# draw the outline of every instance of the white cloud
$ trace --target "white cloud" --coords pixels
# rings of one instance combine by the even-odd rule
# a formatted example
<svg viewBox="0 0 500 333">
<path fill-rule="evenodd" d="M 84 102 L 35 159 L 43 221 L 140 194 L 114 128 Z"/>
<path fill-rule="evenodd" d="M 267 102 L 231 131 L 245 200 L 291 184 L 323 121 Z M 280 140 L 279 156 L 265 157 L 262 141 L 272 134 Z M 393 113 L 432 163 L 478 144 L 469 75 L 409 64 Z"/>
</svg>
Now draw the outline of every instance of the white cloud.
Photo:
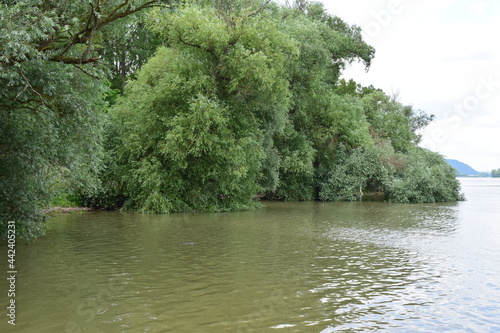
<svg viewBox="0 0 500 333">
<path fill-rule="evenodd" d="M 420 1 L 400 0 L 371 1 L 367 0 L 326 0 L 324 5 L 332 12 L 352 24 L 356 24 L 364 28 L 372 28 L 371 32 L 365 32 L 366 39 L 377 51 L 369 73 L 365 73 L 363 65 L 354 65 L 344 73 L 344 77 L 351 78 L 365 85 L 372 84 L 388 92 L 399 91 L 402 102 L 436 115 L 438 120 L 424 133 L 424 139 L 435 144 L 433 149 L 451 158 L 459 159 L 481 170 L 488 170 L 500 168 L 500 112 L 500 45 L 497 34 L 500 29 L 500 2 L 492 0 L 475 1 L 471 0 L 424 0 Z M 435 136 L 441 130 L 445 132 L 446 140 L 437 143 Z M 457 122 L 457 116 L 461 122 L 459 129 L 449 127 Z M 399 10 L 390 10 L 399 4 Z"/>
<path fill-rule="evenodd" d="M 427 128 L 423 146 L 432 150 L 445 151 L 444 155 L 449 158 L 457 159 L 463 161 L 479 171 L 489 171 L 500 167 L 500 147 L 498 144 L 498 133 L 500 133 L 500 126 L 477 127 L 468 125 L 466 121 L 460 123 L 450 119 L 440 120 L 435 122 Z"/>
<path fill-rule="evenodd" d="M 487 6 L 486 2 L 484 1 L 475 1 L 470 5 L 469 10 L 473 13 L 477 15 L 483 14 L 484 13 Z"/>
</svg>

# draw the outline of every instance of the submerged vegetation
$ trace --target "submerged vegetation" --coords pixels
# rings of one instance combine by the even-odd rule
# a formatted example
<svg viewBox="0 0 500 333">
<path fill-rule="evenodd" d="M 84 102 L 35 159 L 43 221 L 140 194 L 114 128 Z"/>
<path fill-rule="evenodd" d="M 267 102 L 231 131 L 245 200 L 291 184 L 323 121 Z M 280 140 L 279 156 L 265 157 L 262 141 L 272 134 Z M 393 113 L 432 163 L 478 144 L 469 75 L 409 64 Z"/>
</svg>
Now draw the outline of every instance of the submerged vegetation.
<svg viewBox="0 0 500 333">
<path fill-rule="evenodd" d="M 433 120 L 431 116 L 400 103 L 380 90 L 340 79 L 343 68 L 357 60 L 369 67 L 375 51 L 361 39 L 361 30 L 326 12 L 321 3 L 298 3 L 293 7 L 267 2 L 237 0 L 226 2 L 201 1 L 175 5 L 160 1 L 98 1 L 80 2 L 26 0 L 0 6 L 1 20 L 0 93 L 0 221 L 5 233 L 7 220 L 15 220 L 20 234 L 27 239 L 43 233 L 41 211 L 55 198 L 61 201 L 61 193 L 83 205 L 136 210 L 153 213 L 189 211 L 224 211 L 249 209 L 258 205 L 254 198 L 258 194 L 281 200 L 354 200 L 365 191 L 380 192 L 391 202 L 423 202 L 454 201 L 462 199 L 454 171 L 440 155 L 418 147 L 420 130 Z"/>
</svg>

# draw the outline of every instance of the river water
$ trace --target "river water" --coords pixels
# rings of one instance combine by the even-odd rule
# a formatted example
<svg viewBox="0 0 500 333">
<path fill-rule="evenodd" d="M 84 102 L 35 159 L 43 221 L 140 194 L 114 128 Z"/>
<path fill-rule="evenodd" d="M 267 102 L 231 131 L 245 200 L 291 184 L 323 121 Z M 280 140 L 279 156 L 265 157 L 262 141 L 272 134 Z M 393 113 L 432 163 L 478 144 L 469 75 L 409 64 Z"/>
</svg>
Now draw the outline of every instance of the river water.
<svg viewBox="0 0 500 333">
<path fill-rule="evenodd" d="M 319 332 L 500 332 L 500 179 L 460 179 L 468 201 L 449 204 L 392 204 L 380 202 L 300 203 L 264 202 L 265 209 L 236 213 L 151 215 L 115 212 L 97 212 L 57 215 L 49 220 L 47 235 L 30 245 L 17 243 L 16 326 L 8 325 L 6 315 L 1 315 L 0 332 Z M 2 279 L 0 300 L 5 313 L 7 304 L 7 279 Z M 0 267 L 7 272 L 6 248 L 2 245 Z"/>
</svg>

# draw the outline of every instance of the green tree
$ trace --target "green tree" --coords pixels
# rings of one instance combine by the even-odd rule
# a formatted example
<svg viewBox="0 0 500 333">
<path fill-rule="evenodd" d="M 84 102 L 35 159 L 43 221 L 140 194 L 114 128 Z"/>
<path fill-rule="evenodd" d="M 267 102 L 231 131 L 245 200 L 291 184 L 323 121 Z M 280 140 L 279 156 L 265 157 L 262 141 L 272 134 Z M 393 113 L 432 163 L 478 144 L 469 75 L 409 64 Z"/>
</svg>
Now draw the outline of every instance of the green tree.
<svg viewBox="0 0 500 333">
<path fill-rule="evenodd" d="M 311 141 L 307 138 L 305 134 L 297 132 L 290 123 L 284 131 L 275 137 L 275 143 L 281 157 L 279 168 L 279 180 L 277 188 L 268 195 L 285 200 L 312 200 L 315 198 L 314 161 L 316 152 Z"/>
<path fill-rule="evenodd" d="M 155 52 L 161 43 L 157 35 L 147 28 L 146 23 L 147 12 L 141 12 L 134 15 L 128 16 L 120 20 L 119 24 L 109 25 L 102 29 L 99 43 L 96 47 L 96 51 L 102 60 L 109 64 L 111 69 L 111 88 L 117 89 L 123 94 L 127 80 L 139 70 Z"/>
<path fill-rule="evenodd" d="M 349 26 L 339 18 L 328 14 L 321 3 L 302 3 L 292 9 L 283 11 L 282 30 L 298 42 L 300 49 L 299 57 L 290 60 L 287 65 L 291 96 L 292 96 L 288 118 L 291 123 L 291 129 L 287 131 L 288 136 L 277 138 L 279 152 L 285 162 L 280 169 L 280 181 L 275 195 L 280 198 L 305 200 L 318 197 L 318 182 L 315 175 L 318 169 L 331 168 L 333 164 L 336 147 L 340 143 L 355 147 L 360 146 L 370 146 L 372 142 L 361 103 L 354 96 L 342 96 L 333 93 L 343 69 L 354 61 L 362 61 L 368 67 L 375 51 L 361 39 L 361 30 L 355 26 Z M 295 163 L 293 168 L 289 167 L 291 159 Z M 299 164 L 296 158 L 302 158 Z M 299 194 L 302 187 L 303 193 Z"/>
<path fill-rule="evenodd" d="M 357 97 L 363 97 L 367 95 L 375 92 L 379 92 L 384 93 L 381 89 L 378 89 L 371 85 L 367 87 L 364 87 L 360 84 L 356 83 L 353 79 L 349 79 L 347 82 L 344 78 L 340 79 L 335 88 L 335 93 L 339 95 L 349 95 Z"/>
<path fill-rule="evenodd" d="M 10 78 L 11 86 L 2 79 L 0 118 L 0 220 L 4 223 L 9 220 L 16 221 L 19 236 L 27 238 L 35 237 L 42 229 L 38 223 L 44 218 L 40 210 L 48 205 L 55 183 L 64 178 L 73 189 L 92 188 L 96 186 L 94 180 L 100 164 L 101 152 L 100 143 L 104 88 L 99 82 L 78 70 L 59 63 L 30 60 L 21 64 L 18 68 L 21 78 L 17 80 Z M 23 89 L 33 91 L 22 93 Z"/>
<path fill-rule="evenodd" d="M 336 148 L 335 161 L 328 167 L 323 167 L 318 169 L 318 173 L 319 199 L 324 201 L 353 200 L 362 195 L 364 190 L 367 186 L 370 179 L 373 178 L 379 164 L 376 155 L 371 153 L 372 149 L 368 151 L 361 148 L 350 149 L 340 143 Z"/>
<path fill-rule="evenodd" d="M 0 234 L 5 235 L 7 221 L 12 220 L 16 222 L 19 237 L 32 238 L 44 232 L 40 222 L 44 217 L 40 210 L 48 205 L 48 201 L 62 182 L 75 189 L 90 191 L 96 188 L 96 174 L 100 167 L 102 125 L 106 85 L 99 78 L 105 78 L 105 67 L 99 65 L 100 59 L 96 51 L 102 38 L 101 32 L 107 26 L 119 23 L 121 19 L 147 8 L 159 5 L 157 1 L 112 0 L 108 1 L 91 0 L 86 2 L 31 0 L 14 0 L 0 3 L 0 219 Z"/>
<path fill-rule="evenodd" d="M 494 178 L 500 177 L 500 169 L 495 169 L 497 170 L 492 170 L 491 173 L 491 177 L 496 177 Z"/>
<path fill-rule="evenodd" d="M 271 13 L 261 7 L 236 9 L 230 12 L 191 4 L 167 15 L 159 11 L 152 19 L 154 28 L 166 41 L 167 47 L 160 48 L 157 53 L 138 74 L 137 80 L 130 83 L 124 100 L 115 107 L 113 114 L 122 141 L 116 148 L 126 201 L 124 207 L 148 212 L 165 212 L 195 210 L 224 210 L 243 209 L 256 205 L 251 201 L 255 194 L 266 189 L 262 184 L 273 187 L 266 175 L 271 175 L 276 167 L 272 161 L 277 154 L 269 143 L 274 134 L 283 132 L 289 103 L 289 95 L 284 64 L 296 54 L 296 43 L 278 30 Z"/>
<path fill-rule="evenodd" d="M 405 106 L 388 96 L 383 92 L 379 90 L 363 95 L 361 99 L 364 105 L 365 114 L 367 120 L 370 124 L 370 129 L 375 137 L 389 140 L 396 151 L 403 152 L 409 152 L 414 146 L 420 142 L 421 137 L 418 132 L 428 124 L 434 118 L 419 110 L 415 111 L 411 106 Z"/>
<path fill-rule="evenodd" d="M 464 200 L 463 196 L 460 192 L 460 186 L 455 177 L 455 170 L 449 166 L 441 155 L 421 148 L 415 148 L 404 156 L 403 165 L 396 173 L 386 189 L 386 195 L 389 200 L 395 202 L 407 203 L 416 202 L 448 202 L 460 200 Z"/>
<path fill-rule="evenodd" d="M 251 207 L 254 194 L 264 191 L 272 197 L 288 200 L 351 200 L 366 190 L 385 192 L 389 200 L 401 202 L 427 202 L 460 199 L 457 180 L 449 175 L 440 156 L 418 150 L 419 132 L 433 117 L 404 105 L 374 87 L 363 87 L 353 82 L 338 81 L 344 67 L 351 62 L 361 60 L 369 67 L 374 50 L 362 41 L 359 28 L 348 25 L 338 18 L 328 15 L 320 4 L 302 4 L 290 9 L 272 5 L 247 7 L 245 2 L 232 2 L 210 6 L 188 5 L 173 13 L 158 12 L 150 17 L 152 27 L 166 43 L 148 63 L 130 85 L 126 97 L 113 111 L 113 133 L 120 133 L 111 154 L 117 157 L 109 172 L 115 175 L 126 208 L 152 212 L 164 212 L 194 210 L 230 210 Z M 404 192 L 404 185 L 415 186 L 423 184 L 422 177 L 435 185 Z"/>
</svg>

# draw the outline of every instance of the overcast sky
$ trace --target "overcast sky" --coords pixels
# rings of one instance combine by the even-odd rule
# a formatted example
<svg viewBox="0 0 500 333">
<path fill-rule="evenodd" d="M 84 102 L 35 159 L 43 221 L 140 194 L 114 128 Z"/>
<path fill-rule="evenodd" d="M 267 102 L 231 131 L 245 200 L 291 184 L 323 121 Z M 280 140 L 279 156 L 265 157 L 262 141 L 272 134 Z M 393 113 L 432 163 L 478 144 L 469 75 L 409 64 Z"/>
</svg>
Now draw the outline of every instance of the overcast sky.
<svg viewBox="0 0 500 333">
<path fill-rule="evenodd" d="M 359 25 L 363 30 L 366 41 L 376 49 L 375 58 L 367 74 L 362 65 L 353 65 L 343 73 L 346 79 L 352 78 L 363 85 L 373 85 L 389 93 L 398 93 L 401 102 L 435 115 L 437 119 L 425 130 L 422 146 L 438 152 L 449 158 L 463 161 L 479 171 L 489 171 L 500 168 L 500 1 L 495 0 L 333 0 L 323 0 L 330 13 L 337 15 L 349 23 Z"/>
</svg>

